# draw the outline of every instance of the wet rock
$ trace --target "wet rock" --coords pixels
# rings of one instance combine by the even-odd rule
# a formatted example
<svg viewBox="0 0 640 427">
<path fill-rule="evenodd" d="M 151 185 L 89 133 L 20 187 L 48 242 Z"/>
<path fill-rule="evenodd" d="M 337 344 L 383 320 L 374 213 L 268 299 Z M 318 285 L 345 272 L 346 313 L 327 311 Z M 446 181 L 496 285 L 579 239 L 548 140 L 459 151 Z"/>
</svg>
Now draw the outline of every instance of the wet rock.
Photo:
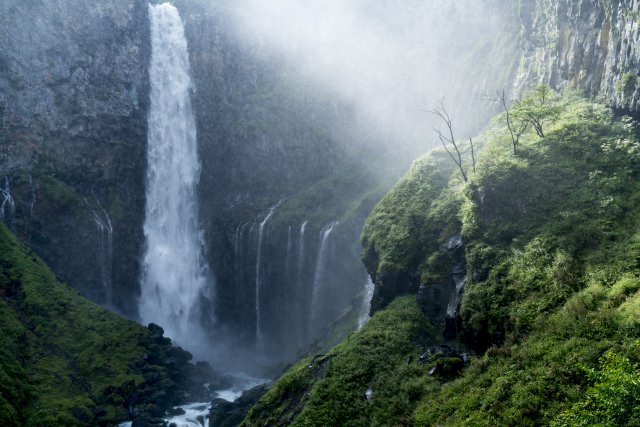
<svg viewBox="0 0 640 427">
<path fill-rule="evenodd" d="M 367 389 L 364 394 L 365 398 L 368 402 L 371 402 L 373 399 L 374 393 L 372 388 L 371 387 L 367 388 Z"/>
<path fill-rule="evenodd" d="M 469 360 L 468 353 L 461 352 L 447 345 L 436 345 L 426 347 L 420 357 L 418 361 L 429 369 L 429 375 L 436 376 L 442 381 L 447 381 L 456 378 L 467 364 Z"/>
<path fill-rule="evenodd" d="M 235 427 L 242 421 L 250 409 L 268 389 L 267 385 L 260 385 L 244 392 L 235 402 L 228 402 L 222 399 L 215 399 L 212 403 L 212 407 L 209 418 L 211 426 L 222 427 Z"/>
<path fill-rule="evenodd" d="M 155 323 L 151 323 L 147 326 L 151 334 L 151 337 L 156 340 L 162 338 L 164 335 L 164 329 L 158 325 L 154 324 Z"/>
<path fill-rule="evenodd" d="M 155 417 L 148 413 L 141 413 L 138 417 L 134 419 L 132 423 L 132 427 L 164 427 L 165 425 L 163 418 Z"/>
</svg>

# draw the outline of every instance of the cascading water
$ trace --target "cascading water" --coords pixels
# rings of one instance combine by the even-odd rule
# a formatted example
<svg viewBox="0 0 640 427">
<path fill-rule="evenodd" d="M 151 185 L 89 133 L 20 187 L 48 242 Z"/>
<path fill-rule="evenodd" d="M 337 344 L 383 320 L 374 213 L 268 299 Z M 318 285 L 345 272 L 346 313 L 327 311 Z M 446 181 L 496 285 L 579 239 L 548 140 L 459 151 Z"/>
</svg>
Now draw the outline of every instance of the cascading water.
<svg viewBox="0 0 640 427">
<path fill-rule="evenodd" d="M 273 215 L 276 209 L 281 204 L 280 200 L 277 204 L 271 207 L 267 215 L 259 225 L 256 258 L 255 289 L 255 302 L 256 324 L 256 349 L 261 352 L 263 348 L 262 335 L 261 297 L 262 278 L 261 275 L 261 262 L 262 246 L 265 226 Z"/>
<path fill-rule="evenodd" d="M 370 276 L 367 273 L 367 281 L 365 287 L 362 305 L 360 313 L 358 320 L 358 329 L 362 328 L 370 318 L 371 303 L 373 298 L 375 287 L 374 283 Z"/>
<path fill-rule="evenodd" d="M 10 218 L 13 214 L 15 207 L 15 202 L 11 194 L 11 188 L 9 176 L 5 176 L 5 180 L 4 187 L 0 187 L 0 196 L 2 200 L 0 204 L 0 219 L 6 220 Z"/>
<path fill-rule="evenodd" d="M 159 5 L 149 5 L 152 50 L 150 69 L 150 109 L 148 121 L 148 158 L 146 214 L 144 229 L 146 243 L 142 266 L 141 291 L 139 309 L 141 321 L 159 323 L 171 338 L 193 351 L 195 346 L 201 345 L 204 334 L 198 307 L 208 282 L 208 268 L 203 258 L 201 233 L 198 222 L 197 189 L 200 171 L 197 149 L 195 121 L 190 98 L 192 85 L 187 47 L 183 24 L 177 10 L 173 5 L 167 3 Z"/>
<path fill-rule="evenodd" d="M 327 248 L 330 236 L 334 229 L 334 227 L 339 223 L 333 222 L 324 227 L 321 231 L 321 238 L 313 284 L 312 291 L 311 308 L 310 327 L 317 323 L 317 319 L 319 307 L 319 297 L 321 288 L 325 280 L 327 259 Z"/>
<path fill-rule="evenodd" d="M 308 221 L 304 221 L 300 228 L 298 250 L 298 283 L 302 286 L 303 279 L 305 255 L 305 231 Z"/>
<path fill-rule="evenodd" d="M 28 176 L 29 190 L 30 195 L 29 210 L 29 216 L 30 220 L 33 220 L 34 206 L 35 208 L 36 200 L 36 187 L 31 175 Z"/>
<path fill-rule="evenodd" d="M 94 221 L 96 225 L 99 237 L 98 260 L 99 264 L 104 295 L 104 304 L 106 307 L 113 308 L 112 282 L 111 278 L 112 274 L 113 235 L 113 229 L 110 217 L 107 212 L 100 204 L 96 197 L 96 201 L 101 211 L 100 213 L 93 209 L 92 210 Z"/>
</svg>

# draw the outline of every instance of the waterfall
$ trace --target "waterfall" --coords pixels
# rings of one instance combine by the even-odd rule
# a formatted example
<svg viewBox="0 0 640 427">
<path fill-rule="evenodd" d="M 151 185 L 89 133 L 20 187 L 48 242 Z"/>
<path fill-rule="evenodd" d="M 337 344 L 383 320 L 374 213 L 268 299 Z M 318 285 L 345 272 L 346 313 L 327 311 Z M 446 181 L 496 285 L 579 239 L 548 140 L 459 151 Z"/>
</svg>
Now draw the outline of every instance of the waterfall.
<svg viewBox="0 0 640 427">
<path fill-rule="evenodd" d="M 255 271 L 256 269 L 255 286 L 255 302 L 256 324 L 256 348 L 259 352 L 263 349 L 262 344 L 262 334 L 261 301 L 261 289 L 262 285 L 261 270 L 261 261 L 262 247 L 264 232 L 264 227 L 273 215 L 276 209 L 281 203 L 283 201 L 279 201 L 278 203 L 270 208 L 268 213 L 261 223 L 259 224 L 256 257 L 256 264 Z"/>
<path fill-rule="evenodd" d="M 31 175 L 28 176 L 29 188 L 30 195 L 29 210 L 29 215 L 30 220 L 33 220 L 33 213 L 36 202 L 36 191 L 35 184 L 33 180 Z"/>
<path fill-rule="evenodd" d="M 301 287 L 303 281 L 305 249 L 305 231 L 308 221 L 304 221 L 300 228 L 299 236 L 298 255 L 298 282 Z"/>
<path fill-rule="evenodd" d="M 455 286 L 455 291 L 452 295 L 447 307 L 447 316 L 451 318 L 456 318 L 460 304 L 462 293 L 463 292 L 466 280 L 466 276 L 465 273 L 454 273 L 453 278 Z"/>
<path fill-rule="evenodd" d="M 96 197 L 96 201 L 101 211 L 99 214 L 95 209 L 92 209 L 93 216 L 98 232 L 99 241 L 98 256 L 98 262 L 100 266 L 101 279 L 104 295 L 104 305 L 109 308 L 113 308 L 112 281 L 111 277 L 112 273 L 113 233 L 113 229 L 111 221 L 107 211 L 102 206 Z M 88 203 L 85 198 L 85 202 Z"/>
<path fill-rule="evenodd" d="M 339 223 L 333 222 L 323 227 L 321 231 L 321 237 L 315 273 L 314 276 L 312 291 L 311 308 L 311 319 L 310 323 L 312 327 L 316 323 L 318 312 L 319 299 L 320 289 L 325 281 L 327 262 L 327 248 L 330 236 L 334 228 Z"/>
<path fill-rule="evenodd" d="M 240 273 L 241 261 L 243 247 L 244 230 L 247 224 L 243 223 L 239 225 L 238 224 L 235 235 L 234 250 L 234 273 L 237 277 Z"/>
<path fill-rule="evenodd" d="M 171 338 L 192 350 L 195 345 L 203 345 L 204 332 L 200 319 L 199 303 L 207 285 L 208 269 L 202 253 L 202 238 L 198 221 L 197 188 L 200 171 L 197 149 L 195 121 L 190 98 L 192 86 L 187 46 L 183 25 L 177 9 L 169 3 L 149 6 L 152 50 L 150 68 L 150 110 L 148 120 L 148 168 L 146 180 L 146 214 L 144 229 L 146 244 L 142 264 L 141 293 L 139 307 L 141 321 L 159 323 Z"/>
<path fill-rule="evenodd" d="M 369 314 L 371 309 L 371 304 L 375 288 L 374 282 L 367 273 L 367 281 L 365 287 L 362 305 L 360 313 L 358 320 L 358 329 L 361 329 L 364 325 L 370 318 Z"/>
<path fill-rule="evenodd" d="M 8 176 L 5 176 L 4 188 L 0 186 L 0 196 L 2 199 L 0 206 L 0 219 L 5 220 L 10 220 L 13 215 L 15 208 L 15 202 L 11 194 L 10 180 Z"/>
</svg>

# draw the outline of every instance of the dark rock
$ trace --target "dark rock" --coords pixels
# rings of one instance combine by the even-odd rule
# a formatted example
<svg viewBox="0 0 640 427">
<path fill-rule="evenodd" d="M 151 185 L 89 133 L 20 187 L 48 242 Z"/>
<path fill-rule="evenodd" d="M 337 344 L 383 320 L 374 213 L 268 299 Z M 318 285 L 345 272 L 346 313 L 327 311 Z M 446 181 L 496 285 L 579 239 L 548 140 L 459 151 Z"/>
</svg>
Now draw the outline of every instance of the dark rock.
<svg viewBox="0 0 640 427">
<path fill-rule="evenodd" d="M 250 409 L 268 389 L 268 385 L 260 385 L 244 392 L 235 402 L 228 402 L 222 399 L 216 399 L 212 401 L 212 408 L 209 415 L 210 425 L 218 427 L 235 427 L 242 421 Z"/>
<path fill-rule="evenodd" d="M 171 408 L 166 412 L 168 416 L 173 416 L 184 415 L 185 413 L 184 409 L 183 409 L 179 407 L 174 407 L 176 408 Z"/>
<path fill-rule="evenodd" d="M 71 414 L 80 422 L 86 424 L 88 424 L 91 419 L 91 415 L 90 414 L 86 409 L 86 408 L 73 407 L 71 410 Z"/>
<path fill-rule="evenodd" d="M 461 353 L 455 349 L 447 345 L 435 345 L 426 347 L 420 357 L 419 362 L 429 368 L 429 375 L 438 377 L 442 381 L 447 381 L 456 378 L 469 361 L 468 353 Z"/>
<path fill-rule="evenodd" d="M 157 325 L 153 323 L 148 324 L 148 328 L 151 333 L 151 337 L 156 340 L 162 338 L 164 335 L 164 329 L 158 325 Z"/>
<path fill-rule="evenodd" d="M 105 408 L 98 406 L 93 409 L 93 414 L 94 418 L 99 418 L 103 417 L 107 415 L 107 412 Z"/>
</svg>

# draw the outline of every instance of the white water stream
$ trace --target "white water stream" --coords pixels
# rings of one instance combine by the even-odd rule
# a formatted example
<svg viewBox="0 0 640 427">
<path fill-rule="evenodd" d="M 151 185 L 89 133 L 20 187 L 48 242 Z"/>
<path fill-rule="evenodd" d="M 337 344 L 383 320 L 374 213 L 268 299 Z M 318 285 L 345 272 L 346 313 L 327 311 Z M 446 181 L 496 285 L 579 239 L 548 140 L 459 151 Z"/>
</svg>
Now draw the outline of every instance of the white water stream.
<svg viewBox="0 0 640 427">
<path fill-rule="evenodd" d="M 320 292 L 325 280 L 327 265 L 327 254 L 329 239 L 334 228 L 339 222 L 332 222 L 321 229 L 321 237 L 313 283 L 311 305 L 311 310 L 310 325 L 313 326 L 316 322 L 318 314 Z"/>
<path fill-rule="evenodd" d="M 358 330 L 362 328 L 367 322 L 370 318 L 371 305 L 375 288 L 375 284 L 369 275 L 367 273 L 367 281 L 365 287 L 362 305 L 359 316 L 358 321 Z"/>
<path fill-rule="evenodd" d="M 264 230 L 265 226 L 271 218 L 277 208 L 282 202 L 282 200 L 275 205 L 271 207 L 267 215 L 259 225 L 258 234 L 256 261 L 255 294 L 256 329 L 256 348 L 260 353 L 263 349 L 262 324 L 261 301 L 261 290 L 262 286 L 261 266 L 262 244 L 263 244 Z"/>
<path fill-rule="evenodd" d="M 148 161 L 146 207 L 144 230 L 146 242 L 142 266 L 141 290 L 139 309 L 141 320 L 146 323 L 153 322 L 162 326 L 168 336 L 191 351 L 202 341 L 204 334 L 200 323 L 199 302 L 207 283 L 207 266 L 202 254 L 202 238 L 198 220 L 197 190 L 200 168 L 197 150 L 195 121 L 190 96 L 192 85 L 187 47 L 183 24 L 177 9 L 169 3 L 149 6 L 152 50 L 150 68 L 150 109 L 148 121 Z"/>
</svg>

